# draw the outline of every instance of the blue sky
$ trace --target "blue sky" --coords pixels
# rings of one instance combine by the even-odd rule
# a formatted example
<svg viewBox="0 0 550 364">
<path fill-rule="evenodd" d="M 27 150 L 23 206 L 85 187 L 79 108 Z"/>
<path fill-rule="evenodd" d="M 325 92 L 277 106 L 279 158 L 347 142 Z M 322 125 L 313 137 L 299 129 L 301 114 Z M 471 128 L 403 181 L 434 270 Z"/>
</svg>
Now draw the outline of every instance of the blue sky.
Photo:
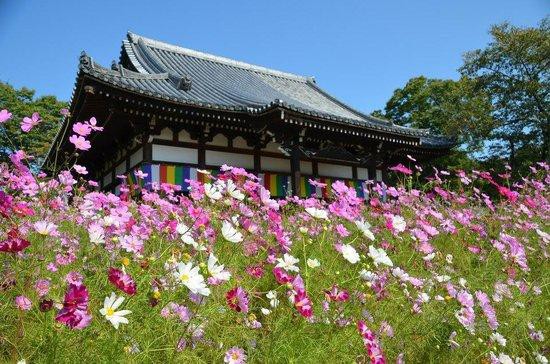
<svg viewBox="0 0 550 364">
<path fill-rule="evenodd" d="M 73 88 L 80 51 L 85 50 L 97 61 L 108 67 L 119 55 L 121 43 L 128 30 L 152 38 L 211 53 L 290 72 L 315 77 L 319 85 L 342 100 L 365 112 L 383 107 L 395 88 L 403 86 L 409 78 L 421 75 L 436 78 L 456 78 L 462 52 L 482 47 L 489 41 L 488 30 L 490 25 L 507 20 L 516 25 L 535 26 L 550 10 L 550 2 L 546 0 L 473 0 L 450 1 L 432 0 L 294 1 L 154 1 L 10 0 L 0 0 L 0 79 L 18 87 L 27 86 L 36 89 L 38 94 L 53 94 L 65 100 L 69 99 Z"/>
</svg>

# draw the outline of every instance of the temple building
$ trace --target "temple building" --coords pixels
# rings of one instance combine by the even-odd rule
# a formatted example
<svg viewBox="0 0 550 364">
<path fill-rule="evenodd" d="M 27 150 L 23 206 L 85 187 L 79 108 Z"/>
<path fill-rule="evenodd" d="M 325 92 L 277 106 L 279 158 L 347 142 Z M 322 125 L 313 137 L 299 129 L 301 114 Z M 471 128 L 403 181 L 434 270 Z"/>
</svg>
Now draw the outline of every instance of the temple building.
<svg viewBox="0 0 550 364">
<path fill-rule="evenodd" d="M 333 180 L 344 180 L 361 194 L 365 180 L 383 180 L 388 166 L 404 161 L 407 153 L 421 161 L 444 155 L 455 145 L 449 139 L 432 135 L 426 130 L 398 126 L 389 121 L 370 116 L 353 109 L 319 87 L 313 78 L 274 70 L 165 43 L 129 33 L 123 42 L 119 60 L 109 68 L 102 67 L 84 52 L 81 56 L 70 110 L 46 160 L 46 168 L 75 150 L 69 140 L 72 124 L 94 117 L 105 130 L 91 137 L 92 149 L 79 155 L 76 162 L 87 167 L 90 177 L 99 182 L 103 190 L 115 190 L 119 181 L 116 175 L 128 175 L 130 184 L 136 182 L 133 171 L 140 169 L 149 174 L 143 183 L 162 182 L 180 185 L 185 192 L 188 180 L 208 177 L 196 170 L 217 170 L 224 164 L 241 167 L 257 174 L 273 196 L 281 197 L 291 193 L 303 196 L 327 194 Z M 308 183 L 310 179 L 327 183 L 328 187 L 322 191 Z"/>
</svg>

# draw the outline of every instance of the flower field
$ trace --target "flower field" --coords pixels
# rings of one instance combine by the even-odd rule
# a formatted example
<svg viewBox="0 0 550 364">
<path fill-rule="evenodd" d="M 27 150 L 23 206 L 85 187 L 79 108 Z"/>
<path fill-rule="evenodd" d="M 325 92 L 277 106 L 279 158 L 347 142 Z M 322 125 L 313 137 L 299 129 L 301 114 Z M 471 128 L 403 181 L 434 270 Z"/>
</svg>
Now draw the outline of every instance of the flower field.
<svg viewBox="0 0 550 364">
<path fill-rule="evenodd" d="M 507 174 L 433 170 L 425 181 L 416 180 L 420 167 L 412 160 L 391 169 L 401 182 L 393 187 L 371 184 L 367 200 L 357 198 L 355 190 L 340 182 L 333 183 L 330 200 L 289 198 L 276 201 L 246 170 L 224 166 L 212 183 L 191 182 L 191 190 L 185 196 L 172 185 L 155 185 L 136 191 L 122 186 L 120 196 L 97 191 L 93 182 L 85 182 L 86 168 L 76 165 L 60 172 L 54 179 L 30 171 L 24 151 L 11 154 L 12 163 L 0 165 L 0 362 L 187 362 L 208 363 L 281 362 L 314 363 L 337 362 L 483 363 L 547 362 L 550 321 L 549 228 L 549 166 L 543 163 L 532 167 L 530 175 L 511 185 Z M 91 148 L 86 136 L 97 127 L 95 121 L 79 123 L 71 141 L 78 150 Z M 40 120 L 33 116 L 21 126 L 29 129 Z"/>
</svg>

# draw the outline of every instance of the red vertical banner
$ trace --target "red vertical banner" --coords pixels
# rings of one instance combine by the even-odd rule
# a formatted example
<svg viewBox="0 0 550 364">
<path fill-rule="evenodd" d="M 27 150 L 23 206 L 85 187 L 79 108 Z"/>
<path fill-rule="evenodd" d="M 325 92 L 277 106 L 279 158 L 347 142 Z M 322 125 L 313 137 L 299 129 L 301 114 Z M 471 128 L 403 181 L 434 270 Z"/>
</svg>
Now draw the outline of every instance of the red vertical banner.
<svg viewBox="0 0 550 364">
<path fill-rule="evenodd" d="M 160 165 L 159 170 L 160 179 L 160 183 L 167 183 L 167 166 L 165 165 Z"/>
</svg>

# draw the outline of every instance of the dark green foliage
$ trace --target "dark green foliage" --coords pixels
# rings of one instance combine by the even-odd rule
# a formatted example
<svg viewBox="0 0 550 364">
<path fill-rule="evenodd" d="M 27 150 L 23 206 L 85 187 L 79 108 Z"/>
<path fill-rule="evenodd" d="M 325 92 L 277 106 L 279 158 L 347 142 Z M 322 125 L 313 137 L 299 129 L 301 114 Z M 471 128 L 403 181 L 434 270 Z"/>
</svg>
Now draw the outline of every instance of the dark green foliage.
<svg viewBox="0 0 550 364">
<path fill-rule="evenodd" d="M 33 164 L 40 167 L 40 165 L 54 138 L 62 119 L 60 114 L 60 110 L 68 106 L 67 102 L 57 100 L 56 96 L 43 96 L 36 98 L 34 90 L 25 87 L 17 89 L 10 85 L 0 81 L 0 109 L 7 109 L 13 114 L 11 119 L 6 122 L 0 130 L 0 162 L 7 160 L 9 155 L 15 148 L 25 150 L 27 154 L 34 156 Z M 41 123 L 33 128 L 29 133 L 24 133 L 21 129 L 20 125 L 23 118 L 27 116 L 31 116 L 33 112 L 38 112 L 42 119 Z"/>
</svg>

